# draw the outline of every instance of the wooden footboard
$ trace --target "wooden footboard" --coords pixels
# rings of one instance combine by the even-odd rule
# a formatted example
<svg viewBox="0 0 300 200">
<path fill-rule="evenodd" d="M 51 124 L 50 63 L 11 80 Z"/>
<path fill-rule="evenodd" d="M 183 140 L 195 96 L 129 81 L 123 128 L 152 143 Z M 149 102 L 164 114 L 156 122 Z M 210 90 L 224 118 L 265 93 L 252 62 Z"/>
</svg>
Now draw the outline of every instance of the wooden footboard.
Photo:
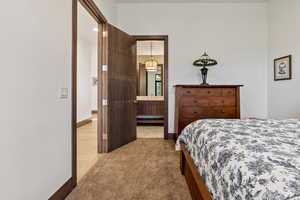
<svg viewBox="0 0 300 200">
<path fill-rule="evenodd" d="M 181 144 L 181 150 L 182 148 L 180 162 L 181 171 L 182 175 L 184 175 L 191 194 L 193 200 L 212 200 L 211 194 L 209 192 L 193 161 L 184 144 Z"/>
</svg>

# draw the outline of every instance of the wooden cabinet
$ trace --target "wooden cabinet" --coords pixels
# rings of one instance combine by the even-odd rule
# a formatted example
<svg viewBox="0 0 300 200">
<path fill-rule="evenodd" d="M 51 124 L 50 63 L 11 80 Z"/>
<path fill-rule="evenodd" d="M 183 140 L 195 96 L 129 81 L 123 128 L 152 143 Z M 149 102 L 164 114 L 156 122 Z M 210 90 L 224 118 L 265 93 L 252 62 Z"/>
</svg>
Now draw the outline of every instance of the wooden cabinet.
<svg viewBox="0 0 300 200">
<path fill-rule="evenodd" d="M 137 115 L 136 120 L 137 118 L 137 124 L 163 124 L 164 122 L 164 100 L 138 100 L 137 107 Z"/>
<path fill-rule="evenodd" d="M 175 116 L 175 137 L 177 138 L 183 129 L 190 123 L 200 119 L 236 119 L 240 118 L 240 87 L 243 85 L 176 85 Z"/>
</svg>

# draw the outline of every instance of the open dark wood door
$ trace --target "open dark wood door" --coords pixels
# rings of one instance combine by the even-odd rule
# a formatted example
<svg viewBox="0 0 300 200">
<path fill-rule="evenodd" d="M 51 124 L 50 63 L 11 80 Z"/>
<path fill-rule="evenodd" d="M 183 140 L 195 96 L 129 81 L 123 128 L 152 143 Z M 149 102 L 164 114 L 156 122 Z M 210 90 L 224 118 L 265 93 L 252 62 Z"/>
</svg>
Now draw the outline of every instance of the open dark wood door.
<svg viewBox="0 0 300 200">
<path fill-rule="evenodd" d="M 107 91 L 108 109 L 107 115 L 108 119 L 107 123 L 108 127 L 107 144 L 108 152 L 116 149 L 132 141 L 136 140 L 136 72 L 136 44 L 133 37 L 111 25 L 107 24 L 106 30 L 107 32 L 107 64 L 108 68 L 107 75 Z"/>
</svg>

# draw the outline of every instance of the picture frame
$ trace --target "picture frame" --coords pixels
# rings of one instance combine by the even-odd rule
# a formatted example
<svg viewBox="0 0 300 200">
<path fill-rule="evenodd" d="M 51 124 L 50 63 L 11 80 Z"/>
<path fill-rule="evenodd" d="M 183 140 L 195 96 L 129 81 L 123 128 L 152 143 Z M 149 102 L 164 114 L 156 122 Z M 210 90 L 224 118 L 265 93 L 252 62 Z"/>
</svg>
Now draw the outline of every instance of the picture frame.
<svg viewBox="0 0 300 200">
<path fill-rule="evenodd" d="M 293 79 L 292 78 L 292 56 L 290 55 L 282 57 L 275 59 L 274 60 L 274 81 L 289 80 Z"/>
</svg>

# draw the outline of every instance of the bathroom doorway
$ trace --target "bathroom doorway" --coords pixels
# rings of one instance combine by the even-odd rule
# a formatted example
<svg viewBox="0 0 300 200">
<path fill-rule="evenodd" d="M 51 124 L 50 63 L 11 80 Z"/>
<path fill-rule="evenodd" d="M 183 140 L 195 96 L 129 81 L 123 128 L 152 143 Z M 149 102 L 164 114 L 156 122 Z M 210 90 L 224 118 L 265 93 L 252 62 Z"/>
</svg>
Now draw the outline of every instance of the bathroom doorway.
<svg viewBox="0 0 300 200">
<path fill-rule="evenodd" d="M 137 138 L 162 138 L 167 139 L 172 138 L 172 135 L 168 133 L 168 36 L 135 36 L 137 51 L 137 101 Z"/>
</svg>

